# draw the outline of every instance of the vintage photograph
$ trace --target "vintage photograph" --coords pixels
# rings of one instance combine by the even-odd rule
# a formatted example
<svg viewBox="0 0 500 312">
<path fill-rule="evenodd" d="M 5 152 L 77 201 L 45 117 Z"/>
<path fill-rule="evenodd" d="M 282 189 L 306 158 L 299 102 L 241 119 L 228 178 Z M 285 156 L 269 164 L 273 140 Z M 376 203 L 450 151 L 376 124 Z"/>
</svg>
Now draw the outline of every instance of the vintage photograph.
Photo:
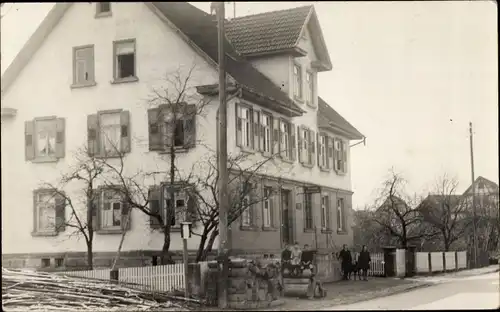
<svg viewBox="0 0 500 312">
<path fill-rule="evenodd" d="M 206 311 L 237 310 L 259 311 L 500 309 L 500 235 L 498 109 L 498 4 L 494 1 L 447 1 L 194 2 L 1 2 L 1 135 L 2 311 Z"/>
</svg>

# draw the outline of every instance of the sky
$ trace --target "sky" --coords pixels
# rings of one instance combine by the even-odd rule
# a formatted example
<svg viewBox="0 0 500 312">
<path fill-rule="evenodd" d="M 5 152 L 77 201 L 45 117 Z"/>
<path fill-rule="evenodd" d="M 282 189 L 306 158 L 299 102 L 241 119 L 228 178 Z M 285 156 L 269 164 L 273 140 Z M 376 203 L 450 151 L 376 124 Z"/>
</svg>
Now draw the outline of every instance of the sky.
<svg viewBox="0 0 500 312">
<path fill-rule="evenodd" d="M 382 183 L 392 167 L 408 181 L 408 193 L 422 195 L 432 192 L 434 181 L 445 173 L 458 179 L 460 193 L 471 184 L 469 122 L 473 122 L 475 175 L 484 177 L 498 183 L 498 80 L 497 7 L 494 1 L 357 2 L 236 2 L 236 17 L 241 16 L 314 4 L 333 65 L 333 71 L 320 73 L 318 79 L 318 94 L 367 137 L 366 146 L 358 145 L 351 149 L 351 169 L 353 196 L 353 208 L 357 209 L 374 203 Z M 2 73 L 53 5 L 49 3 L 6 4 L 2 9 L 1 51 L 2 55 Z M 210 2 L 197 2 L 191 4 L 209 13 Z M 234 1 L 226 5 L 227 18 L 233 17 Z"/>
</svg>

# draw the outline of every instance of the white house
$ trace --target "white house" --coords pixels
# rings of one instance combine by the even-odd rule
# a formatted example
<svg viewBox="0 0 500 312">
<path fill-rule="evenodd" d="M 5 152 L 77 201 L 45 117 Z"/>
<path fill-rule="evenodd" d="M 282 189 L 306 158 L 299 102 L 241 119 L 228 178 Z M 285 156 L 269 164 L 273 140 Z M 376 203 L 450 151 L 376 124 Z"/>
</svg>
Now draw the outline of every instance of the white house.
<svg viewBox="0 0 500 312">
<path fill-rule="evenodd" d="M 144 171 L 167 170 L 169 166 L 162 158 L 162 146 L 153 146 L 159 134 L 151 129 L 155 122 L 147 113 L 152 109 L 147 102 L 152 90 L 164 84 L 166 74 L 177 71 L 186 73 L 194 64 L 190 85 L 200 98 L 212 99 L 203 118 L 196 117 L 194 131 L 181 139 L 184 152 L 177 158 L 177 167 L 186 171 L 194 163 L 207 156 L 216 145 L 215 122 L 217 107 L 217 29 L 214 17 L 184 2 L 130 3 L 57 3 L 2 76 L 2 253 L 5 265 L 18 266 L 69 265 L 69 260 L 86 251 L 85 242 L 69 237 L 68 229 L 58 230 L 44 221 L 47 217 L 68 219 L 69 213 L 57 200 L 39 205 L 48 192 L 39 189 L 42 181 L 55 182 L 75 161 L 73 154 L 84 145 L 98 153 L 109 148 L 100 138 L 103 134 L 114 136 L 125 156 L 126 171 L 132 172 L 139 168 Z M 295 242 L 326 248 L 352 242 L 350 227 L 351 190 L 349 141 L 364 139 L 359 132 L 318 96 L 318 73 L 331 70 L 332 66 L 313 5 L 227 20 L 226 64 L 229 84 L 238 90 L 228 104 L 228 153 L 249 153 L 249 163 L 279 152 L 279 158 L 267 170 L 260 187 L 264 193 L 278 176 L 283 182 L 274 198 L 255 205 L 232 229 L 230 235 L 233 248 L 240 251 L 278 251 L 286 243 Z M 131 223 L 125 229 L 110 216 L 102 202 L 99 208 L 99 228 L 93 242 L 96 258 L 105 259 L 118 248 L 122 230 L 128 231 L 123 246 L 125 253 L 142 261 L 162 247 L 163 235 L 151 225 L 146 215 L 134 209 L 129 212 L 116 199 L 108 198 L 112 207 L 123 214 L 131 213 Z M 180 250 L 182 246 L 178 231 L 174 232 L 170 250 Z M 198 241 L 195 237 L 189 241 L 189 249 L 196 249 Z M 165 209 L 165 196 L 159 196 L 159 209 Z M 64 190 L 72 194 L 79 189 Z M 179 205 L 187 204 L 180 198 Z"/>
</svg>

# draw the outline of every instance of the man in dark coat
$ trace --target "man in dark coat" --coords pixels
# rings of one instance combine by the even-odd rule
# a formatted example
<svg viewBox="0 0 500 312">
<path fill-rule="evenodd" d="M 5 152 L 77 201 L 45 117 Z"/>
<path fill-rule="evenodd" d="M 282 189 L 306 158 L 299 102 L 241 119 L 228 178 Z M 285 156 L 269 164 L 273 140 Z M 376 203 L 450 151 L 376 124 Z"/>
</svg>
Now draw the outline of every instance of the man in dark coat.
<svg viewBox="0 0 500 312">
<path fill-rule="evenodd" d="M 358 260 L 358 266 L 362 271 L 363 280 L 367 281 L 367 273 L 370 267 L 371 258 L 369 253 L 365 245 L 362 245 L 362 250 L 359 255 Z"/>
<path fill-rule="evenodd" d="M 349 273 L 351 269 L 352 263 L 352 257 L 350 252 L 347 248 L 347 245 L 344 244 L 343 247 L 338 256 L 339 259 L 341 259 L 341 266 L 343 274 L 343 280 L 348 280 Z"/>
</svg>

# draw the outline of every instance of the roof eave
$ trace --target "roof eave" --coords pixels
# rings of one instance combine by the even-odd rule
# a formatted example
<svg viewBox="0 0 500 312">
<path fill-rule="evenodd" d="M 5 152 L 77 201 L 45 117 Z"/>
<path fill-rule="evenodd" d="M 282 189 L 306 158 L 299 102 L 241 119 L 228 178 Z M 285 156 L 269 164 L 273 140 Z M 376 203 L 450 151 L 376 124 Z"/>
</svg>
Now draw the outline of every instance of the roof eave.
<svg viewBox="0 0 500 312">
<path fill-rule="evenodd" d="M 341 128 L 337 126 L 332 123 L 330 123 L 326 124 L 318 125 L 318 128 L 321 129 L 333 132 L 343 136 L 350 140 L 361 140 L 365 138 L 366 137 L 362 134 L 358 132 L 359 133 L 354 133 L 353 131 L 349 131 L 345 129 Z"/>
<path fill-rule="evenodd" d="M 319 20 L 313 6 L 309 15 L 308 16 L 304 25 L 304 28 L 312 22 L 312 24 L 315 29 L 316 35 L 312 37 L 317 40 L 319 44 L 322 53 L 318 53 L 318 58 L 320 58 L 321 63 L 324 63 L 323 67 L 320 67 L 321 71 L 328 71 L 333 68 L 332 64 L 327 47 L 320 24 L 319 25 Z M 298 44 L 300 37 L 299 39 L 296 44 Z"/>
<path fill-rule="evenodd" d="M 243 53 L 244 56 L 249 59 L 254 58 L 264 57 L 274 55 L 284 54 L 288 54 L 295 57 L 302 57 L 307 55 L 307 51 L 304 50 L 297 46 L 293 46 L 295 47 L 292 47 L 280 49 L 268 51 L 257 52 L 247 53 Z"/>
</svg>

